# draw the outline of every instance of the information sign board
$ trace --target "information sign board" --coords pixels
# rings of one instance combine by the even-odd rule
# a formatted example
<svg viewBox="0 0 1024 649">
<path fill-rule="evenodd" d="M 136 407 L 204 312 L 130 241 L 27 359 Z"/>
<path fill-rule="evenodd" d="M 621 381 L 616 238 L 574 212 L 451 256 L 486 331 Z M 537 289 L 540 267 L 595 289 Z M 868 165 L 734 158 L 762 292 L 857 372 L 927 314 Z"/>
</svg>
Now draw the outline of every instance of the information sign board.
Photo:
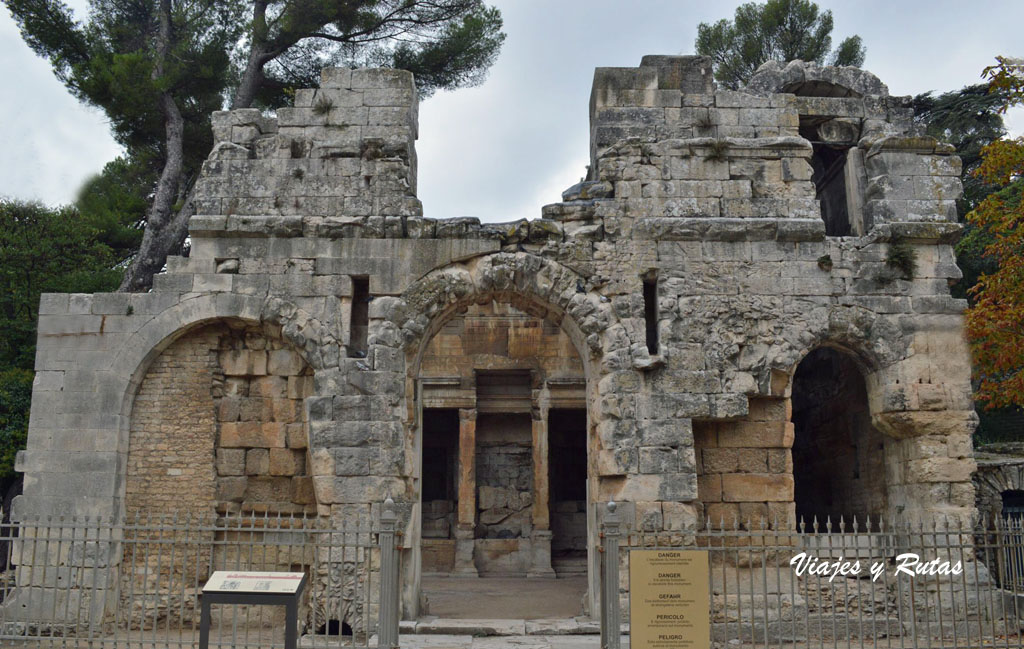
<svg viewBox="0 0 1024 649">
<path fill-rule="evenodd" d="M 634 550 L 630 552 L 629 573 L 630 597 L 630 649 L 706 649 L 710 647 L 709 567 L 707 551 L 666 549 L 662 550 Z"/>
<path fill-rule="evenodd" d="M 227 592 L 238 593 L 242 592 L 272 594 L 293 594 L 297 592 L 306 574 L 299 572 L 260 572 L 238 571 L 215 571 L 203 588 L 203 592 Z"/>
</svg>

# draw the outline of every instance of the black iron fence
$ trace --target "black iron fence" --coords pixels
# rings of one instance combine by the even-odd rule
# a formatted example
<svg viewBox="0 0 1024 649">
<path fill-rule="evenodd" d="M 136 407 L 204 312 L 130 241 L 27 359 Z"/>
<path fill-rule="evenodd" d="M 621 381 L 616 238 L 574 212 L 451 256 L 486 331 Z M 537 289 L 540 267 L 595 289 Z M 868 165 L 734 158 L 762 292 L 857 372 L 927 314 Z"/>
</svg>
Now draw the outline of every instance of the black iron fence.
<svg viewBox="0 0 1024 649">
<path fill-rule="evenodd" d="M 163 648 L 198 646 L 201 588 L 215 570 L 306 572 L 308 584 L 299 616 L 303 647 L 370 646 L 398 647 L 398 560 L 393 505 L 386 502 L 376 527 L 323 517 L 259 514 L 199 517 L 186 515 L 136 515 L 125 521 L 82 518 L 36 519 L 0 525 L 0 547 L 4 547 L 8 566 L 0 576 L 0 645 Z M 283 608 L 214 605 L 211 646 L 250 647 L 284 646 Z"/>
<path fill-rule="evenodd" d="M 713 646 L 802 647 L 920 647 L 949 648 L 972 647 L 1024 647 L 1024 565 L 1024 531 L 1019 520 L 973 521 L 940 517 L 929 521 L 895 522 L 872 518 L 813 521 L 793 527 L 766 522 L 706 521 L 696 529 L 667 533 L 624 530 L 614 503 L 606 505 L 600 530 L 602 647 L 618 649 L 629 622 L 629 566 L 634 551 L 646 549 L 706 550 L 709 567 L 710 634 Z"/>
</svg>

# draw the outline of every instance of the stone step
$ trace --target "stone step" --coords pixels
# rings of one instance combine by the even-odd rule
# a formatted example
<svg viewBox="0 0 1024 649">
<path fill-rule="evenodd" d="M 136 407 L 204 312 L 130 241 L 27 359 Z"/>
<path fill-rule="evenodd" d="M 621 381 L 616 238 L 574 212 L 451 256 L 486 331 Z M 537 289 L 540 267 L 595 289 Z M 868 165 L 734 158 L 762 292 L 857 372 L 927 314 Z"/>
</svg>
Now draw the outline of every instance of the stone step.
<svg viewBox="0 0 1024 649">
<path fill-rule="evenodd" d="M 470 619 L 440 618 L 428 616 L 414 621 L 401 621 L 399 633 L 413 635 L 491 636 L 584 635 L 598 635 L 600 631 L 599 621 L 584 617 L 561 619 Z"/>
</svg>

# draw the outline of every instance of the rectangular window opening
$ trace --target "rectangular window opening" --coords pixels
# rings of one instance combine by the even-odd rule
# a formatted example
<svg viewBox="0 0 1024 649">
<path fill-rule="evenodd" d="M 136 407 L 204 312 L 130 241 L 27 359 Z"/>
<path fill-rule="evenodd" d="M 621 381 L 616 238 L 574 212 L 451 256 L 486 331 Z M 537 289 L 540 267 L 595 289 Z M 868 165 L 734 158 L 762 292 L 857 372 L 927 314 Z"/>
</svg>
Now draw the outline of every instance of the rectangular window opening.
<svg viewBox="0 0 1024 649">
<path fill-rule="evenodd" d="M 659 347 L 658 334 L 658 302 L 657 279 L 653 277 L 643 279 L 643 288 L 644 310 L 646 329 L 646 343 L 649 354 L 653 355 L 658 354 Z"/>
<path fill-rule="evenodd" d="M 352 276 L 353 290 L 351 312 L 349 352 L 353 357 L 365 357 L 368 347 L 368 310 L 370 298 L 368 276 Z"/>
</svg>

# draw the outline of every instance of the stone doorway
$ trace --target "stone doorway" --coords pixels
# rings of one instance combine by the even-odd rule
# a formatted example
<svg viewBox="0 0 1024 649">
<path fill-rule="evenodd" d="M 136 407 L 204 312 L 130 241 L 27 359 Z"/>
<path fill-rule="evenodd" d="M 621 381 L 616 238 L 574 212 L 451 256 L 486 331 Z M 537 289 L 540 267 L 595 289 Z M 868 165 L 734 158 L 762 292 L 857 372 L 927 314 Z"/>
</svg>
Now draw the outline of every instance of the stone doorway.
<svg viewBox="0 0 1024 649">
<path fill-rule="evenodd" d="M 424 349 L 419 376 L 421 407 L 421 589 L 427 600 L 428 613 L 443 612 L 462 596 L 473 611 L 506 611 L 518 618 L 524 605 L 503 607 L 499 600 L 529 602 L 529 617 L 545 617 L 565 607 L 528 594 L 542 586 L 538 579 L 573 578 L 552 588 L 573 590 L 570 616 L 580 614 L 587 580 L 587 416 L 583 364 L 573 344 L 560 326 L 502 303 L 475 304 L 443 326 Z"/>
<path fill-rule="evenodd" d="M 587 495 L 587 422 L 586 411 L 582 409 L 554 409 L 549 412 L 548 428 L 549 440 L 549 467 L 552 567 L 559 577 L 586 574 L 587 544 L 587 515 L 586 511 Z"/>
<path fill-rule="evenodd" d="M 842 515 L 848 521 L 855 515 L 862 521 L 869 515 L 873 518 L 885 513 L 887 500 L 885 463 L 888 438 L 872 425 L 864 377 L 852 356 L 836 349 L 823 347 L 810 352 L 797 367 L 792 388 L 792 420 L 794 425 L 793 460 L 794 489 L 797 519 L 803 519 L 809 527 L 815 517 L 823 524 L 828 516 L 836 523 Z"/>
</svg>

